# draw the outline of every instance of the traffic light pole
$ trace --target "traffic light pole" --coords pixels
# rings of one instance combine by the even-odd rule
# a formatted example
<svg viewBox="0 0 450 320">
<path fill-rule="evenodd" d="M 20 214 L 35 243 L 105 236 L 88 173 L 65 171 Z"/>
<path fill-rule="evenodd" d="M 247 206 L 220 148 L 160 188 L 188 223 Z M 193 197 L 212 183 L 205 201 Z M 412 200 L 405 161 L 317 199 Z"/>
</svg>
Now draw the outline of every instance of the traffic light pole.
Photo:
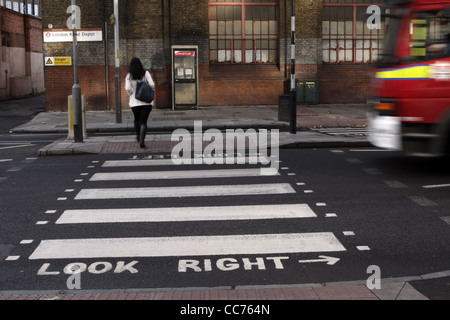
<svg viewBox="0 0 450 320">
<path fill-rule="evenodd" d="M 72 88 L 73 109 L 74 129 L 74 141 L 77 143 L 83 143 L 83 119 L 82 114 L 81 91 L 81 87 L 79 83 L 78 72 L 78 65 L 77 42 L 77 26 L 76 15 L 74 11 L 76 7 L 76 0 L 72 0 L 72 11 L 73 43 L 73 56 L 74 78 L 74 84 Z"/>
<path fill-rule="evenodd" d="M 290 131 L 293 135 L 297 133 L 297 117 L 296 98 L 296 94 L 295 71 L 296 56 L 295 41 L 295 0 L 292 0 L 292 4 L 291 11 L 292 9 L 291 24 L 291 74 L 290 97 Z"/>
<path fill-rule="evenodd" d="M 116 123 L 122 123 L 121 98 L 121 91 L 120 68 L 120 48 L 119 25 L 119 5 L 118 0 L 114 0 L 114 22 L 115 56 L 115 103 L 116 119 Z"/>
</svg>

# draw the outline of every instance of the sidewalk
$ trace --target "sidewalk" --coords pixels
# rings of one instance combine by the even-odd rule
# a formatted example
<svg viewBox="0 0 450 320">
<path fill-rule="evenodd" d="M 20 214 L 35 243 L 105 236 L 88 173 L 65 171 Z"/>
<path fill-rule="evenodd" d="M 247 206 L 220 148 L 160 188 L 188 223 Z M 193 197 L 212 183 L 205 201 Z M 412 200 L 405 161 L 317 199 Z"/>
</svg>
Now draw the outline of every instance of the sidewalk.
<svg viewBox="0 0 450 320">
<path fill-rule="evenodd" d="M 36 292 L 12 291 L 0 291 L 0 300 L 130 300 L 164 300 L 168 301 L 189 300 L 208 301 L 229 300 L 253 300 L 257 301 L 268 300 L 430 300 L 415 289 L 409 282 L 427 279 L 427 275 L 420 277 L 413 277 L 385 279 L 381 280 L 380 289 L 368 289 L 365 280 L 356 281 L 316 284 L 249 286 L 209 288 L 172 288 L 148 289 L 89 290 L 44 291 Z"/>
<path fill-rule="evenodd" d="M 39 155 L 52 155 L 96 153 L 143 152 L 168 152 L 174 147 L 170 140 L 172 131 L 182 128 L 193 131 L 195 121 L 201 121 L 203 131 L 212 128 L 221 130 L 232 129 L 276 129 L 280 130 L 280 148 L 332 147 L 353 147 L 370 146 L 365 136 L 364 131 L 367 125 L 366 113 L 371 109 L 368 105 L 332 105 L 298 106 L 297 117 L 297 134 L 291 134 L 289 122 L 278 121 L 278 105 L 250 106 L 206 107 L 193 110 L 177 110 L 157 109 L 152 111 L 149 121 L 149 131 L 147 137 L 147 148 L 143 150 L 135 143 L 133 133 L 134 129 L 132 112 L 128 110 L 122 110 L 122 123 L 116 123 L 116 115 L 114 111 L 87 111 L 85 117 L 87 136 L 83 143 L 74 143 L 73 140 L 61 139 L 39 151 Z M 12 130 L 13 133 L 67 133 L 68 123 L 68 116 L 66 112 L 42 112 L 31 121 Z M 334 134 L 320 130 L 326 128 L 344 128 L 348 128 L 347 134 L 338 133 Z"/>
</svg>

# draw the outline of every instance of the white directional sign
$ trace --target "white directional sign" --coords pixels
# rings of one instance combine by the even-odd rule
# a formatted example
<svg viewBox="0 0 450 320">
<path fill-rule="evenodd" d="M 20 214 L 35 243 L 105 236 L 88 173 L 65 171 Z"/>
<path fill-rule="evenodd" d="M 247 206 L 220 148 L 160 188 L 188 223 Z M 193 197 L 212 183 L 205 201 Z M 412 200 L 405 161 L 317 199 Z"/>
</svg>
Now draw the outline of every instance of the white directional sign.
<svg viewBox="0 0 450 320">
<path fill-rule="evenodd" d="M 43 38 L 44 42 L 48 43 L 67 42 L 73 42 L 73 31 L 69 29 L 62 29 L 56 30 L 50 29 L 46 29 L 43 33 Z M 103 33 L 102 29 L 78 29 L 77 32 L 77 41 L 80 42 L 99 41 L 103 41 Z"/>
</svg>

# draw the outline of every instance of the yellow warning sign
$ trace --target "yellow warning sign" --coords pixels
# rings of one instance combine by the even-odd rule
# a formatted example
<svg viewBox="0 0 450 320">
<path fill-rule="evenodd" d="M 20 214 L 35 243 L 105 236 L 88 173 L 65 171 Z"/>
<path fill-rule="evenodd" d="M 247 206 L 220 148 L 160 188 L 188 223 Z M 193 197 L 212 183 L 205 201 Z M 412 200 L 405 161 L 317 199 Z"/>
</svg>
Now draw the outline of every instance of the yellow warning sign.
<svg viewBox="0 0 450 320">
<path fill-rule="evenodd" d="M 46 57 L 45 60 L 45 66 L 72 66 L 72 58 L 70 57 Z"/>
</svg>

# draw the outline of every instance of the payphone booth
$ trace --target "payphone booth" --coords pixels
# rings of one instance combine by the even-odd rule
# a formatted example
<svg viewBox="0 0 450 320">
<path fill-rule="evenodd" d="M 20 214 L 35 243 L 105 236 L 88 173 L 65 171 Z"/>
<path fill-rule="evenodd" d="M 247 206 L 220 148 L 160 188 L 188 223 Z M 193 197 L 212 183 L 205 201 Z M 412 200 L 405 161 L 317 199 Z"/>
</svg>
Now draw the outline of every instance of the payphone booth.
<svg viewBox="0 0 450 320">
<path fill-rule="evenodd" d="M 172 109 L 175 110 L 179 106 L 189 107 L 198 106 L 198 46 L 185 46 L 177 45 L 172 47 Z"/>
</svg>

